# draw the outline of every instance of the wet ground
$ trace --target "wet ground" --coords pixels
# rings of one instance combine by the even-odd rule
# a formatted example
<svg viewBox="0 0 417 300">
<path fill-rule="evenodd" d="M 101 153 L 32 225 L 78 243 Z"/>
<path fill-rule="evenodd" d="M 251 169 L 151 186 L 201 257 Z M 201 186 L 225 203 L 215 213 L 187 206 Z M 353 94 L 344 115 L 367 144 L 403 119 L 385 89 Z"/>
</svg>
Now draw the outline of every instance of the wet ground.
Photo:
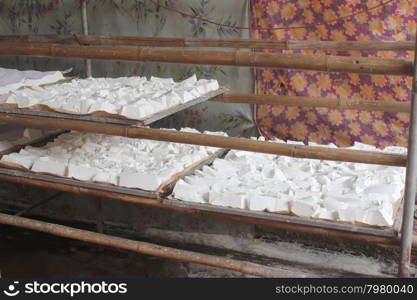
<svg viewBox="0 0 417 300">
<path fill-rule="evenodd" d="M 237 272 L 219 269 L 197 264 L 180 262 L 91 244 L 13 227 L 1 226 L 0 231 L 0 270 L 2 277 L 21 278 L 41 277 L 46 278 L 176 278 L 251 277 Z M 295 262 L 290 259 L 273 259 L 257 255 L 249 255 L 233 251 L 228 251 L 195 245 L 168 244 L 164 245 L 238 259 L 251 261 L 288 270 L 305 277 L 361 277 L 366 275 L 357 272 L 358 265 L 352 268 L 353 272 L 343 267 L 342 263 L 335 268 L 330 265 L 339 257 L 342 261 L 346 258 L 339 255 L 332 258 L 330 254 L 328 264 L 317 267 L 314 263 L 302 263 L 311 255 L 310 260 L 321 259 L 325 256 L 326 252 L 320 254 L 317 249 L 303 249 L 305 257 L 300 258 L 300 262 Z M 363 260 L 364 264 L 374 268 L 376 260 L 382 268 L 382 273 L 377 276 L 394 276 L 396 271 L 392 265 L 397 259 L 386 259 L 387 253 L 374 253 L 374 258 L 369 261 Z M 358 264 L 354 255 L 350 263 Z M 149 241 L 160 244 L 165 244 L 158 241 Z M 261 249 L 268 252 L 266 248 Z M 124 236 L 131 239 L 131 236 Z"/>
<path fill-rule="evenodd" d="M 105 233 L 130 239 L 145 241 L 176 248 L 243 260 L 278 268 L 305 277 L 390 277 L 395 276 L 397 270 L 398 249 L 361 243 L 355 243 L 343 240 L 320 238 L 303 234 L 264 228 L 258 228 L 253 240 L 237 239 L 224 235 L 197 233 L 179 233 L 164 229 L 148 228 L 146 236 L 125 228 L 106 225 Z M 197 264 L 180 262 L 91 244 L 18 228 L 4 226 L 0 226 L 0 272 L 3 277 L 26 278 L 30 277 L 67 278 L 169 278 L 251 277 L 240 273 L 210 267 Z M 67 225 L 96 232 L 96 225 L 63 223 Z M 417 250 L 413 254 L 414 270 L 417 262 Z M 227 249 L 217 248 L 220 244 L 231 246 Z"/>
<path fill-rule="evenodd" d="M 98 246 L 17 228 L 2 226 L 0 230 L 0 269 L 2 277 L 27 278 L 34 277 L 63 278 L 95 278 L 99 277 L 116 278 L 137 277 L 144 278 L 148 277 L 157 278 L 202 277 L 242 277 L 242 274 L 204 266 L 196 264 L 191 264 L 123 251 Z"/>
</svg>

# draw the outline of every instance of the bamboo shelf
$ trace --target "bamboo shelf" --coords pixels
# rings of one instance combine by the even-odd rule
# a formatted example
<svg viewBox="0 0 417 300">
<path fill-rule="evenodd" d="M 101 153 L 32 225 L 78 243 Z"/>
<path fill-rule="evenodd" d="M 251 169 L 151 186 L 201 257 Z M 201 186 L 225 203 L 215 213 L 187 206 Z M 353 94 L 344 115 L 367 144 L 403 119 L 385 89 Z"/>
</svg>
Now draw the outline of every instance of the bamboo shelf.
<svg viewBox="0 0 417 300">
<path fill-rule="evenodd" d="M 113 195 L 112 199 L 137 203 L 140 203 L 165 209 L 197 212 L 203 214 L 209 214 L 231 216 L 245 222 L 251 222 L 248 220 L 254 220 L 256 225 L 263 222 L 267 224 L 274 223 L 283 224 L 288 223 L 303 227 L 314 227 L 323 229 L 363 234 L 368 236 L 372 236 L 386 238 L 396 238 L 401 220 L 401 215 L 397 215 L 395 223 L 392 228 L 381 228 L 320 220 L 287 215 L 259 212 L 186 202 L 167 197 L 178 179 L 193 173 L 194 170 L 199 169 L 204 165 L 210 164 L 216 157 L 220 157 L 224 155 L 225 151 L 220 150 L 209 159 L 205 159 L 178 175 L 175 180 L 166 183 L 159 192 L 151 192 L 97 183 L 91 182 L 87 182 L 45 174 L 40 174 L 18 169 L 14 169 L 7 165 L 0 164 L 0 177 L 7 181 L 18 182 L 37 186 L 50 188 L 51 184 L 56 185 L 56 189 L 62 191 L 74 190 L 89 195 Z M 266 145 L 272 143 L 268 142 L 249 141 L 256 144 Z M 176 136 L 181 136 L 182 132 L 174 132 Z M 202 135 L 206 141 L 210 135 Z M 370 155 L 378 155 L 378 153 L 370 152 Z M 358 156 L 354 150 L 352 156 Z M 155 129 L 156 131 L 161 132 L 161 130 Z M 328 149 L 338 151 L 338 149 Z M 89 126 L 83 126 L 85 129 Z M 266 146 L 257 146 L 263 148 Z"/>
<path fill-rule="evenodd" d="M 296 216 L 253 211 L 223 207 L 213 205 L 193 203 L 178 200 L 171 197 L 171 193 L 175 184 L 178 180 L 194 173 L 195 170 L 200 170 L 203 166 L 211 164 L 216 158 L 223 157 L 227 154 L 228 150 L 224 149 L 220 149 L 210 156 L 195 162 L 182 171 L 177 173 L 164 183 L 155 191 L 148 191 L 137 189 L 129 188 L 94 182 L 77 180 L 71 178 L 33 172 L 22 167 L 12 164 L 0 161 L 0 174 L 10 177 L 11 176 L 41 181 L 74 187 L 79 189 L 94 190 L 105 192 L 111 192 L 120 195 L 125 195 L 156 200 L 160 200 L 164 208 L 171 207 L 176 207 L 191 208 L 198 211 L 218 212 L 230 215 L 251 217 L 257 219 L 272 221 L 291 223 L 306 226 L 310 226 L 365 234 L 384 237 L 395 237 L 399 229 L 398 224 L 401 224 L 401 216 L 396 213 L 397 217 L 393 227 L 386 229 L 375 226 L 364 226 L 338 222 L 315 219 L 304 218 Z M 43 137 L 41 140 L 31 143 L 36 144 L 37 142 L 50 140 L 50 137 Z M 63 132 L 53 134 L 53 138 Z"/>
<path fill-rule="evenodd" d="M 358 241 L 365 241 L 394 246 L 398 246 L 399 242 L 398 236 L 395 228 L 387 229 L 373 228 L 340 223 L 312 220 L 296 217 L 268 213 L 256 212 L 214 206 L 210 206 L 173 200 L 164 197 L 160 198 L 156 198 L 152 196 L 138 195 L 131 193 L 121 192 L 117 189 L 103 189 L 97 184 L 90 184 L 86 185 L 75 180 L 61 180 L 54 176 L 37 174 L 16 170 L 0 168 L 0 179 L 5 181 L 78 194 L 89 195 L 95 197 L 103 197 L 123 202 L 154 207 L 190 214 L 211 216 L 218 218 L 259 225 L 285 230 L 295 231 L 328 237 L 339 238 Z M 415 238 L 413 243 L 417 247 L 417 238 Z"/>
<path fill-rule="evenodd" d="M 378 58 L 295 54 L 257 53 L 246 51 L 219 51 L 122 47 L 107 46 L 113 44 L 133 46 L 213 47 L 284 49 L 347 50 L 415 50 L 414 42 L 333 42 L 299 41 L 276 42 L 245 40 L 212 40 L 170 39 L 81 36 L 71 36 L 7 37 L 0 38 L 0 55 L 17 55 L 41 57 L 54 57 L 155 62 L 284 68 L 336 72 L 413 76 L 413 100 L 408 103 L 377 103 L 373 101 L 280 96 L 265 96 L 242 94 L 224 94 L 211 100 L 229 103 L 245 103 L 295 105 L 328 107 L 340 109 L 363 109 L 411 113 L 410 145 L 408 156 L 404 155 L 377 153 L 365 151 L 291 145 L 257 141 L 246 139 L 162 130 L 142 127 L 137 124 L 115 124 L 107 120 L 100 122 L 96 120 L 62 119 L 45 115 L 28 115 L 21 111 L 0 111 L 0 121 L 31 126 L 82 131 L 129 137 L 207 146 L 282 155 L 293 157 L 407 167 L 407 180 L 402 220 L 401 237 L 395 230 L 368 228 L 311 222 L 272 216 L 268 214 L 238 211 L 234 209 L 214 207 L 180 202 L 170 199 L 148 197 L 123 193 L 119 191 L 101 190 L 96 186 L 78 186 L 72 182 L 57 182 L 45 177 L 40 178 L 18 171 L 0 170 L 1 180 L 70 192 L 114 199 L 120 201 L 162 208 L 187 213 L 210 216 L 320 235 L 392 245 L 401 245 L 400 276 L 409 276 L 411 246 L 417 246 L 417 238 L 411 232 L 417 163 L 417 86 L 415 74 L 416 61 Z M 31 227 L 23 220 L 10 220 L 0 215 L 0 222 Z M 65 43 L 87 45 L 61 45 Z"/>
</svg>

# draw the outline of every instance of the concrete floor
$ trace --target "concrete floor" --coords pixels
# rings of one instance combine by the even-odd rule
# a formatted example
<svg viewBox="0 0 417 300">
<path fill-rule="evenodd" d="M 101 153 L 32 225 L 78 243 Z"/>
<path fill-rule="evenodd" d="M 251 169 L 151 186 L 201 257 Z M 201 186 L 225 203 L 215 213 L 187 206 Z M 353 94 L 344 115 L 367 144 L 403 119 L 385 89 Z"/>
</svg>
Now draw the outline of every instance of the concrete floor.
<svg viewBox="0 0 417 300">
<path fill-rule="evenodd" d="M 17 228 L 2 226 L 0 232 L 0 269 L 2 277 L 26 278 L 35 277 L 58 278 L 62 277 L 89 278 L 105 277 L 116 278 L 134 277 L 139 278 L 176 278 L 247 277 L 251 276 L 234 272 L 191 263 L 187 263 L 159 258 L 115 249 L 107 248 Z M 307 238 L 296 234 L 287 233 L 288 241 L 268 241 L 266 234 L 255 243 L 246 242 L 246 249 L 239 248 L 220 249 L 207 245 L 184 243 L 185 240 L 190 241 L 192 237 L 180 238 L 180 234 L 162 230 L 152 230 L 147 234 L 154 237 L 149 241 L 170 246 L 251 261 L 294 272 L 295 276 L 316 277 L 390 277 L 395 275 L 396 269 L 396 251 L 391 248 L 353 244 L 347 249 L 343 241 L 325 242 Z M 114 230 L 113 234 L 122 235 L 128 238 L 142 239 L 129 234 L 118 232 Z M 227 239 L 227 236 L 212 236 L 213 243 Z M 322 247 L 315 246 L 316 241 L 320 243 Z M 414 262 L 417 260 L 414 253 Z"/>
<path fill-rule="evenodd" d="M 103 248 L 98 246 L 22 229 L 2 226 L 0 233 L 0 269 L 2 277 L 23 278 L 43 277 L 48 278 L 95 278 L 99 277 L 116 278 L 155 278 L 214 277 L 250 277 L 243 274 L 200 265 L 187 263 L 148 256 L 130 252 L 107 248 Z"/>
</svg>

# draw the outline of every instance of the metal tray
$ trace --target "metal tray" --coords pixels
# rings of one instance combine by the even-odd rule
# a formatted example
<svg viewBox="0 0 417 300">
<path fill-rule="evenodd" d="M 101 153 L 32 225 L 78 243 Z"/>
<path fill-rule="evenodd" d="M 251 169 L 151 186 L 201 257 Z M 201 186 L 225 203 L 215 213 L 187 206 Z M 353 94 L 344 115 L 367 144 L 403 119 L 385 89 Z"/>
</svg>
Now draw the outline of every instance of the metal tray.
<svg viewBox="0 0 417 300">
<path fill-rule="evenodd" d="M 50 175 L 40 174 L 5 168 L 0 168 L 0 174 L 11 176 L 59 183 L 68 185 L 112 192 L 117 193 L 162 200 L 163 205 L 184 208 L 190 208 L 195 210 L 219 213 L 223 214 L 240 216 L 257 219 L 280 222 L 291 224 L 297 224 L 307 226 L 332 229 L 361 234 L 365 234 L 383 237 L 393 238 L 399 236 L 395 229 L 390 229 L 369 227 L 328 221 L 303 218 L 295 216 L 263 212 L 251 211 L 240 209 L 224 207 L 207 204 L 196 203 L 163 197 L 159 192 L 151 192 L 114 186 L 90 182 L 85 182 L 67 178 L 63 178 Z M 187 173 L 192 173 L 197 167 Z M 204 164 L 210 164 L 209 160 Z M 397 219 L 401 217 L 400 213 Z"/>
<path fill-rule="evenodd" d="M 223 94 L 230 89 L 223 87 L 215 91 L 206 94 L 202 96 L 183 104 L 160 111 L 142 120 L 133 120 L 129 119 L 115 118 L 108 116 L 82 115 L 64 113 L 39 110 L 12 108 L 0 107 L 0 113 L 14 114 L 38 116 L 54 118 L 88 121 L 100 123 L 105 123 L 126 125 L 133 126 L 146 126 L 173 114 L 209 100 L 215 97 Z"/>
<path fill-rule="evenodd" d="M 26 171 L 9 168 L 0 165 L 0 174 L 31 179 L 36 179 L 51 182 L 59 183 L 79 187 L 89 188 L 99 190 L 113 192 L 130 195 L 158 199 L 162 197 L 162 196 L 170 194 L 177 181 L 182 178 L 191 174 L 196 170 L 202 168 L 202 166 L 211 164 L 216 158 L 224 156 L 228 150 L 224 149 L 219 149 L 218 151 L 188 166 L 182 171 L 177 173 L 164 183 L 155 191 L 150 191 L 116 186 L 109 184 L 86 181 L 82 181 L 70 178 L 51 175 L 31 172 L 32 171 Z"/>
<path fill-rule="evenodd" d="M 392 229 L 379 228 L 356 225 L 315 219 L 304 218 L 296 216 L 247 210 L 213 205 L 201 203 L 197 203 L 179 200 L 174 198 L 172 199 L 164 199 L 163 204 L 176 207 L 187 208 L 230 215 L 234 215 L 260 219 L 287 223 L 292 224 L 306 225 L 308 226 L 325 228 L 351 232 L 356 233 L 360 233 L 384 237 L 397 237 L 397 232 Z M 397 219 L 402 217 L 398 216 Z"/>
<path fill-rule="evenodd" d="M 155 192 L 145 191 L 137 189 L 126 188 L 122 187 L 105 184 L 102 184 L 93 182 L 81 181 L 69 178 L 55 176 L 51 175 L 35 173 L 31 172 L 12 169 L 0 167 L 0 174 L 31 179 L 36 179 L 49 182 L 60 183 L 72 186 L 88 188 L 118 193 L 125 194 L 142 197 L 152 198 L 156 199 L 159 198 L 159 193 Z"/>
</svg>

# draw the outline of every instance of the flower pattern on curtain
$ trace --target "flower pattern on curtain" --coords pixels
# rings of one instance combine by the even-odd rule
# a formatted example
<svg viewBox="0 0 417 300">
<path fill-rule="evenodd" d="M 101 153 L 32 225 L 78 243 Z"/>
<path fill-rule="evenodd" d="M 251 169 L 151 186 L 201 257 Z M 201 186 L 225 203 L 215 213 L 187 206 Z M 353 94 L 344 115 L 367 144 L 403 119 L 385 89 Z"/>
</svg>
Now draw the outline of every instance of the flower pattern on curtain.
<svg viewBox="0 0 417 300">
<path fill-rule="evenodd" d="M 357 0 L 299 0 L 295 1 L 261 0 L 251 0 L 251 10 L 253 34 L 257 39 L 344 41 L 391 40 L 414 40 L 416 29 L 417 0 L 400 0 L 396 1 L 378 0 L 365 1 Z M 277 137 L 282 139 L 325 144 L 333 143 L 339 146 L 350 146 L 356 141 L 383 148 L 389 145 L 407 146 L 409 119 L 409 113 L 392 113 L 377 111 L 353 110 L 340 110 L 324 108 L 315 108 L 293 107 L 278 105 L 256 105 L 254 114 L 256 122 L 261 133 L 270 138 Z M 409 101 L 411 90 L 411 77 L 342 73 L 333 73 L 265 68 L 258 68 L 256 72 L 257 93 L 263 94 L 361 99 L 383 101 Z M 305 50 L 301 51 L 275 50 L 271 52 L 315 54 L 315 55 L 369 56 L 385 58 L 412 58 L 412 51 L 319 51 Z M 293 27 L 300 26 L 305 28 L 279 30 L 260 30 L 255 28 Z"/>
</svg>

